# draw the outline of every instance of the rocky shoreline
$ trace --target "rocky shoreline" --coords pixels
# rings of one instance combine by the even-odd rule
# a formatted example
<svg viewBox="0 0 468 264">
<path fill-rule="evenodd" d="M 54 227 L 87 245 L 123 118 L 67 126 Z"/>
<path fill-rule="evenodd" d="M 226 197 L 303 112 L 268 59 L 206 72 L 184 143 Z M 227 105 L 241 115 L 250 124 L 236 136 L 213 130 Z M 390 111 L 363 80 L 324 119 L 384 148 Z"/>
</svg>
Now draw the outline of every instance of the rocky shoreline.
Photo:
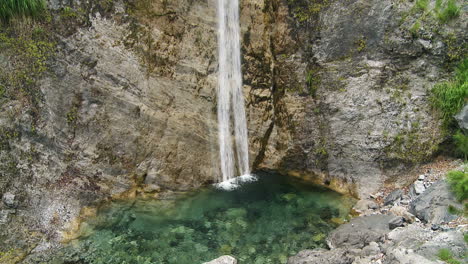
<svg viewBox="0 0 468 264">
<path fill-rule="evenodd" d="M 398 264 L 414 263 L 423 264 L 444 263 L 437 259 L 440 250 L 449 249 L 456 259 L 462 259 L 467 251 L 467 245 L 465 241 L 465 234 L 468 230 L 468 220 L 464 217 L 449 213 L 448 207 L 451 206 L 458 209 L 462 209 L 462 205 L 458 203 L 445 179 L 446 173 L 451 170 L 462 170 L 464 166 L 462 160 L 448 160 L 440 158 L 434 162 L 421 167 L 407 176 L 417 178 L 414 182 L 408 186 L 401 188 L 396 188 L 390 184 L 365 198 L 358 201 L 353 209 L 353 213 L 356 217 L 343 224 L 329 234 L 327 238 L 328 249 L 306 249 L 289 258 L 288 264 Z M 45 260 L 52 256 L 62 247 L 58 244 L 42 243 L 29 252 L 25 252 L 23 263 L 32 263 L 39 259 Z M 10 209 L 1 211 L 16 211 L 18 202 L 13 194 L 7 193 L 2 196 L 3 205 Z M 229 256 L 223 256 L 206 264 L 235 264 L 238 260 Z"/>
<path fill-rule="evenodd" d="M 460 207 L 444 178 L 447 171 L 454 169 L 461 169 L 461 161 L 449 161 L 441 160 L 419 169 L 422 172 L 414 183 L 405 188 L 386 188 L 358 202 L 354 208 L 360 215 L 330 233 L 327 239 L 327 243 L 330 250 L 319 249 L 302 251 L 295 256 L 289 259 L 288 264 L 310 264 L 314 263 L 331 264 L 397 264 L 416 263 L 420 264 L 445 263 L 440 261 L 437 256 L 441 249 L 450 249 L 454 256 L 461 260 L 468 249 L 464 240 L 464 234 L 467 230 L 467 223 L 466 218 L 450 214 L 448 209 L 449 205 Z"/>
<path fill-rule="evenodd" d="M 423 167 L 418 171 L 422 172 L 414 183 L 405 188 L 385 188 L 358 202 L 354 208 L 358 216 L 339 227 L 328 235 L 327 241 L 328 249 L 303 250 L 288 260 L 288 264 L 416 264 L 428 264 L 445 263 L 437 258 L 440 251 L 446 249 L 450 250 L 455 259 L 462 259 L 467 251 L 467 246 L 464 236 L 468 229 L 466 217 L 449 214 L 448 206 L 461 207 L 452 193 L 444 177 L 447 171 L 454 169 L 462 169 L 461 160 L 449 161 L 442 159 Z M 237 264 L 236 260 L 231 257 L 224 256 L 207 263 L 212 264 Z"/>
</svg>

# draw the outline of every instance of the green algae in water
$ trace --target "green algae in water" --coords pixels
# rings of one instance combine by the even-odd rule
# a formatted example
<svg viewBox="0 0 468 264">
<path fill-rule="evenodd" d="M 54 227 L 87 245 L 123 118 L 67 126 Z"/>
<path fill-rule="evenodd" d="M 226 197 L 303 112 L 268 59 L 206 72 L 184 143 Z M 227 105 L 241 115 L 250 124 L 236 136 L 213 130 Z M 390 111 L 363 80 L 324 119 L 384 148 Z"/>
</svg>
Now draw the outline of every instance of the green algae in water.
<svg viewBox="0 0 468 264">
<path fill-rule="evenodd" d="M 90 235 L 74 242 L 68 249 L 69 263 L 129 263 L 148 264 L 153 263 L 184 264 L 193 264 L 206 262 L 223 255 L 229 254 L 237 258 L 241 264 L 286 263 L 288 257 L 304 249 L 323 247 L 326 234 L 337 226 L 337 218 L 346 218 L 354 201 L 349 198 L 319 187 L 305 184 L 300 181 L 269 172 L 258 172 L 258 182 L 248 183 L 237 190 L 228 192 L 209 188 L 172 199 L 160 200 L 138 200 L 122 203 L 114 203 L 101 211 L 96 219 L 89 223 L 92 228 Z"/>
</svg>

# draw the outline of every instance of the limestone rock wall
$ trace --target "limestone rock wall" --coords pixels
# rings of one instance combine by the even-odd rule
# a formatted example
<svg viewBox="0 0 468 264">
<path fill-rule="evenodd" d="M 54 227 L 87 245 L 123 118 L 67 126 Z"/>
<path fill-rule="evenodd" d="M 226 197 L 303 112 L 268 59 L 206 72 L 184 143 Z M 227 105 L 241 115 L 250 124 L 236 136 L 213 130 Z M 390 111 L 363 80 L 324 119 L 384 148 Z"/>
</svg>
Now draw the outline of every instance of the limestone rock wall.
<svg viewBox="0 0 468 264">
<path fill-rule="evenodd" d="M 49 71 L 37 82 L 42 98 L 35 113 L 21 100 L 2 101 L 0 127 L 11 135 L 2 137 L 0 193 L 14 193 L 20 207 L 1 214 L 6 224 L 32 227 L 54 239 L 61 239 L 58 231 L 69 228 L 84 206 L 118 195 L 134 196 L 138 191 L 152 195 L 159 190 L 186 190 L 215 182 L 219 177 L 216 114 L 217 52 L 216 35 L 216 0 L 195 1 L 189 0 L 163 1 L 136 0 L 116 1 L 68 1 L 50 0 L 49 4 L 55 24 L 56 52 L 48 63 Z M 413 13 L 413 3 L 401 1 L 248 0 L 241 0 L 241 15 L 243 68 L 250 144 L 250 156 L 253 167 L 277 169 L 322 183 L 341 191 L 363 196 L 389 182 L 405 183 L 404 173 L 407 168 L 429 159 L 442 139 L 437 116 L 429 109 L 428 92 L 435 82 L 448 78 L 450 66 L 466 49 L 466 13 L 447 24 L 421 19 L 419 13 Z M 8 63 L 8 54 L 1 54 L 0 63 Z M 414 23 L 422 20 L 424 25 L 414 30 Z"/>
<path fill-rule="evenodd" d="M 264 86 L 255 85 L 255 93 L 267 98 L 269 92 L 273 91 L 270 123 L 274 124 L 271 135 L 264 148 L 265 157 L 258 165 L 279 168 L 292 174 L 316 180 L 338 190 L 351 192 L 358 196 L 365 196 L 384 184 L 406 185 L 410 179 L 405 179 L 408 170 L 416 165 L 429 160 L 437 151 L 438 144 L 444 140 L 437 114 L 430 108 L 429 93 L 434 84 L 448 77 L 456 61 L 462 58 L 466 48 L 466 35 L 463 30 L 466 26 L 466 12 L 461 12 L 459 17 L 445 23 L 438 21 L 435 15 L 434 3 L 429 3 L 425 12 L 417 9 L 414 3 L 387 1 L 296 1 L 267 1 L 273 5 L 273 20 L 276 19 L 269 34 L 269 41 L 273 57 L 270 69 L 272 83 Z M 256 70 L 249 70 L 249 54 L 244 52 L 247 76 Z M 266 99 L 259 104 L 265 104 Z"/>
</svg>

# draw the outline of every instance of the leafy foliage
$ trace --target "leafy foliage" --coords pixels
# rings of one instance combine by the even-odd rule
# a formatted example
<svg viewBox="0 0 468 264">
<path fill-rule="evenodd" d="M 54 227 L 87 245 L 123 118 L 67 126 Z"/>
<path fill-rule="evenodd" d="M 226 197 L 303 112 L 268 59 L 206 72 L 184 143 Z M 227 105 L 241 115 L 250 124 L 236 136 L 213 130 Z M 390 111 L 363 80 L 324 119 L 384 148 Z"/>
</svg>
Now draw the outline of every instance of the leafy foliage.
<svg viewBox="0 0 468 264">
<path fill-rule="evenodd" d="M 439 110 L 442 118 L 444 127 L 448 133 L 453 135 L 453 141 L 455 150 L 454 154 L 458 156 L 462 157 L 466 160 L 468 156 L 468 136 L 463 133 L 458 127 L 454 116 L 461 110 L 468 100 L 468 59 L 466 58 L 457 66 L 455 77 L 448 81 L 435 85 L 431 92 L 431 96 L 430 100 L 433 106 L 434 107 Z"/>
<path fill-rule="evenodd" d="M 0 20 L 7 23 L 11 19 L 15 17 L 20 17 L 29 16 L 36 17 L 46 8 L 46 4 L 44 0 L 0 0 Z"/>
<path fill-rule="evenodd" d="M 455 144 L 455 148 L 456 154 L 457 154 L 462 157 L 466 160 L 468 159 L 468 136 L 463 133 L 463 132 L 459 130 L 456 133 L 453 137 L 454 142 Z"/>
<path fill-rule="evenodd" d="M 452 189 L 458 200 L 463 201 L 467 199 L 468 199 L 468 172 L 464 171 L 451 171 L 447 174 L 447 178 L 450 184 Z"/>
<path fill-rule="evenodd" d="M 452 80 L 435 85 L 432 91 L 431 101 L 434 107 L 435 107 L 441 111 L 442 116 L 445 125 L 449 126 L 454 124 L 454 115 L 460 111 L 464 105 L 468 97 L 468 59 L 465 58 L 459 65 L 456 71 L 456 76 Z"/>
</svg>

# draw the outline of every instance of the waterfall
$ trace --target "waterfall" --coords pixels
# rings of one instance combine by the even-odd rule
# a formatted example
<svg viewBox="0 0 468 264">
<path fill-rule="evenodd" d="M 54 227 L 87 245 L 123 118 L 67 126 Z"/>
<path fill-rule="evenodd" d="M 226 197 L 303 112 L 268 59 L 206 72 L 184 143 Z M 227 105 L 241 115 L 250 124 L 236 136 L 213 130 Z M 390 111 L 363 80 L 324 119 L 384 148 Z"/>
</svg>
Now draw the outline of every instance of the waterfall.
<svg viewBox="0 0 468 264">
<path fill-rule="evenodd" d="M 217 186 L 226 189 L 233 189 L 237 187 L 240 181 L 247 181 L 255 179 L 250 174 L 248 151 L 248 138 L 243 94 L 242 89 L 242 79 L 240 55 L 240 36 L 239 7 L 238 0 L 218 0 L 218 41 L 219 63 L 218 98 L 217 106 L 218 116 L 218 130 L 219 139 L 222 180 Z M 232 136 L 231 121 L 231 116 L 233 117 L 234 133 L 234 141 Z M 233 144 L 235 140 L 235 151 Z M 237 169 L 235 164 L 237 160 Z M 237 178 L 236 175 L 242 175 Z"/>
</svg>

